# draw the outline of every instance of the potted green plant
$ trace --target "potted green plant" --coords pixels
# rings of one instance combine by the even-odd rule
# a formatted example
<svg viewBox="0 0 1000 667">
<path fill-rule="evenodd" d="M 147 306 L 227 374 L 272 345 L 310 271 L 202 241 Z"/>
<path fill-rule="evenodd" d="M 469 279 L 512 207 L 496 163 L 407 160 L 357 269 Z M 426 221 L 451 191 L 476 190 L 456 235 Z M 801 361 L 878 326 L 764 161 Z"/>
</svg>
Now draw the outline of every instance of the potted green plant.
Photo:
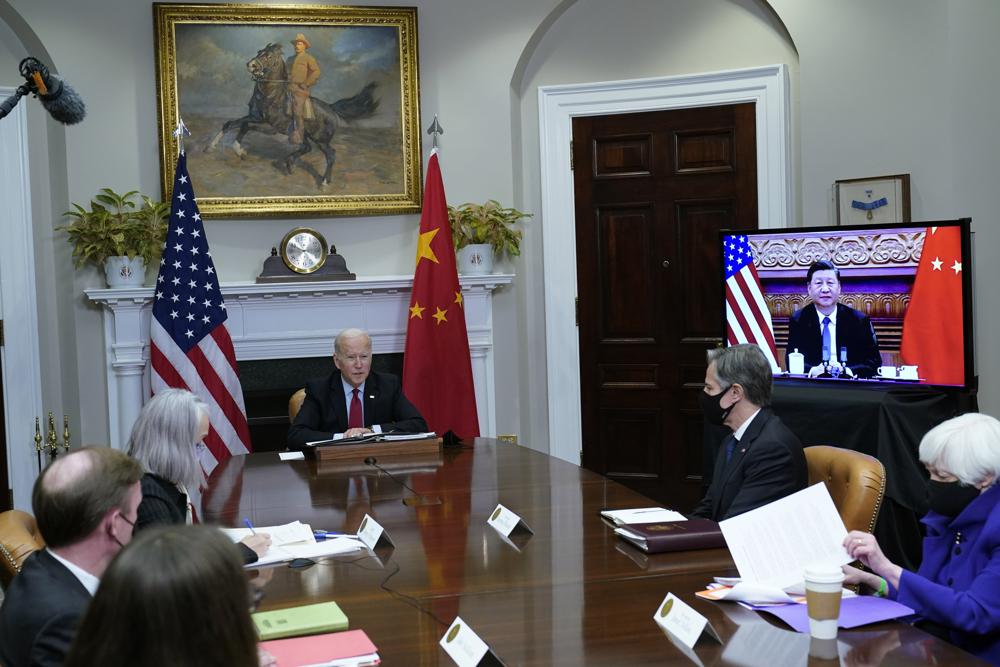
<svg viewBox="0 0 1000 667">
<path fill-rule="evenodd" d="M 494 256 L 508 255 L 513 257 L 520 255 L 520 243 L 523 236 L 523 230 L 512 228 L 516 223 L 533 215 L 513 208 L 504 207 L 497 200 L 490 200 L 483 204 L 466 203 L 456 207 L 448 206 L 448 216 L 457 255 L 458 271 L 465 274 L 487 274 L 492 272 Z"/>
<path fill-rule="evenodd" d="M 154 200 L 135 191 L 119 194 L 108 188 L 104 188 L 91 200 L 89 209 L 74 203 L 74 210 L 66 212 L 64 216 L 72 219 L 68 224 L 58 228 L 67 232 L 69 242 L 73 244 L 73 259 L 77 267 L 90 263 L 103 268 L 109 287 L 139 286 L 143 284 L 146 266 L 152 263 L 161 253 L 167 232 L 168 204 Z"/>
</svg>

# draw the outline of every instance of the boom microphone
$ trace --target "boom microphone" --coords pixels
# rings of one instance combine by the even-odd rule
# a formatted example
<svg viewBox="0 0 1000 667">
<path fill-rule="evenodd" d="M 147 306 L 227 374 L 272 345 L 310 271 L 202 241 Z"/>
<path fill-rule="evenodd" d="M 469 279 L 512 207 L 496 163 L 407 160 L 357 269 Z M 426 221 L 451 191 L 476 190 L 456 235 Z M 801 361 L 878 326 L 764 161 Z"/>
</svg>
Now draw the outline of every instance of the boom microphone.
<svg viewBox="0 0 1000 667">
<path fill-rule="evenodd" d="M 441 500 L 436 496 L 427 497 L 417 493 L 416 491 L 393 475 L 387 470 L 378 464 L 375 457 L 369 456 L 364 459 L 364 463 L 375 468 L 384 473 L 391 479 L 403 487 L 411 492 L 413 496 L 402 500 L 403 504 L 410 506 L 415 506 L 436 505 L 441 504 Z"/>
<path fill-rule="evenodd" d="M 22 60 L 19 66 L 19 72 L 26 82 L 16 89 L 15 93 L 0 104 L 0 119 L 8 115 L 26 94 L 35 94 L 44 107 L 56 121 L 67 125 L 71 125 L 82 121 L 86 114 L 85 104 L 75 91 L 59 77 L 50 73 L 47 67 L 35 58 L 29 57 Z"/>
</svg>

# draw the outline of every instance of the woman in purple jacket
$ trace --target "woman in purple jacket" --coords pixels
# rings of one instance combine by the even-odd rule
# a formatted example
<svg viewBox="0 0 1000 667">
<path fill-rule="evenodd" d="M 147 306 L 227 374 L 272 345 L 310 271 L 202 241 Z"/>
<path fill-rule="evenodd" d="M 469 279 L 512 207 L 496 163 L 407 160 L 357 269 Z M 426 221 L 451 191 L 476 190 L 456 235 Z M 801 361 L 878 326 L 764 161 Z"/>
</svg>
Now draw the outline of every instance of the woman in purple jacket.
<svg viewBox="0 0 1000 667">
<path fill-rule="evenodd" d="M 985 414 L 969 413 L 949 420 L 928 431 L 919 447 L 920 460 L 929 471 L 929 511 L 922 521 L 926 527 L 921 567 L 914 573 L 888 561 L 872 535 L 852 530 L 843 543 L 849 554 L 872 571 L 870 573 L 845 565 L 846 583 L 861 583 L 882 595 L 887 595 L 914 609 L 928 630 L 994 664 L 1000 665 L 1000 485 L 994 485 L 1000 472 L 1000 421 Z"/>
</svg>

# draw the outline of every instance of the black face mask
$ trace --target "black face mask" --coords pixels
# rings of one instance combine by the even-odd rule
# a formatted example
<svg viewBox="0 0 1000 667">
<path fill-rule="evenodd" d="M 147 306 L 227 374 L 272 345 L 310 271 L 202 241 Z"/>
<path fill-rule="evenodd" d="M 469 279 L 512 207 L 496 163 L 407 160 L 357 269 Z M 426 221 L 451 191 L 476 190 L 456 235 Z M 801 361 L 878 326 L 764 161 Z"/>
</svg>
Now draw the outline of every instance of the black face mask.
<svg viewBox="0 0 1000 667">
<path fill-rule="evenodd" d="M 980 495 L 980 490 L 972 486 L 964 486 L 957 482 L 944 482 L 929 480 L 928 503 L 929 509 L 946 517 L 956 517 L 976 498 Z"/>
<path fill-rule="evenodd" d="M 707 421 L 712 424 L 721 426 L 736 404 L 735 402 L 727 408 L 721 408 L 721 401 L 722 398 L 728 390 L 727 388 L 714 395 L 708 394 L 703 391 L 699 393 L 699 398 L 700 406 Z"/>
</svg>

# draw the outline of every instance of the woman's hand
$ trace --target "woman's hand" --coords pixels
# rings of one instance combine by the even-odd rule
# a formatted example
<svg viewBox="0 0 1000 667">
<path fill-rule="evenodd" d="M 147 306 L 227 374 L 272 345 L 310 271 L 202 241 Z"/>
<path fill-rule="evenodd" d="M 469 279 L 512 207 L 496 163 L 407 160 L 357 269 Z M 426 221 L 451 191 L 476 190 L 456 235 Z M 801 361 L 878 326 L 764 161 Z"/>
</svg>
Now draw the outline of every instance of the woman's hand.
<svg viewBox="0 0 1000 667">
<path fill-rule="evenodd" d="M 859 531 L 850 531 L 842 544 L 851 558 L 859 561 L 873 572 L 885 579 L 894 588 L 898 588 L 902 568 L 888 560 L 882 551 L 873 535 Z"/>
<path fill-rule="evenodd" d="M 265 533 L 255 533 L 257 534 L 250 535 L 239 541 L 244 544 L 255 552 L 259 556 L 263 556 L 268 550 L 271 544 L 271 538 L 269 534 Z"/>
</svg>

